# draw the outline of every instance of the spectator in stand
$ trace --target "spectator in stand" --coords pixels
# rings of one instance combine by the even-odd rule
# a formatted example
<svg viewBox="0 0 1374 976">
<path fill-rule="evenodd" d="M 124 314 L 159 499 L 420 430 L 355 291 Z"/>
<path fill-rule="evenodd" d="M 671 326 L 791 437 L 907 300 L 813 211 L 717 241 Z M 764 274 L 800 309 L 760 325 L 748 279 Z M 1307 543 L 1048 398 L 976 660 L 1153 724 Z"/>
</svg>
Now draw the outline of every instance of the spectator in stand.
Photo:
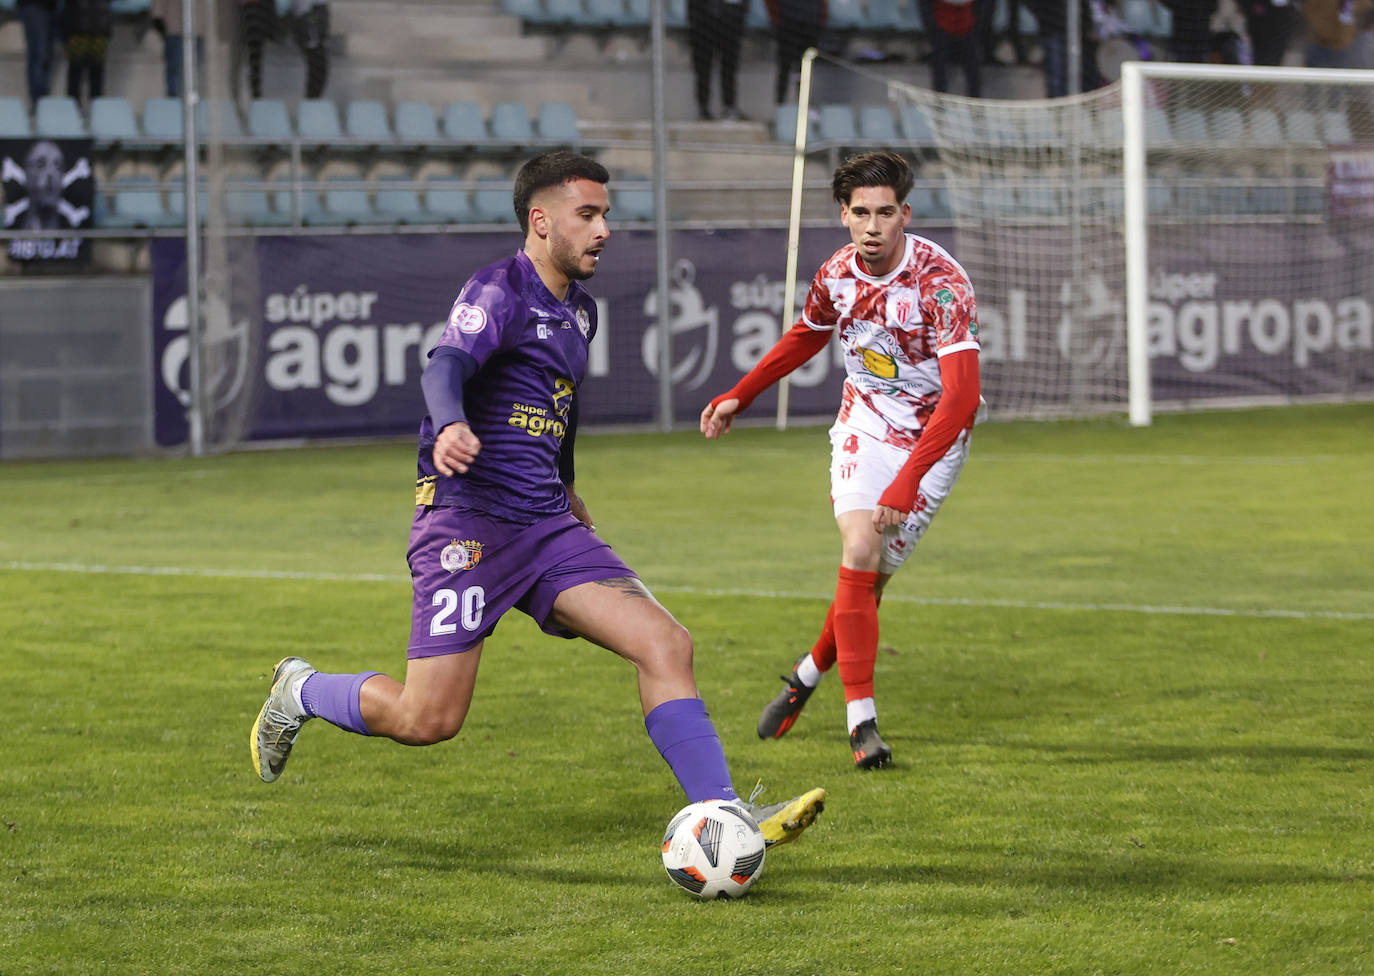
<svg viewBox="0 0 1374 976">
<path fill-rule="evenodd" d="M 1211 20 L 1218 7 L 1218 0 L 1161 0 L 1162 4 L 1170 11 L 1172 24 L 1168 44 L 1169 59 L 1179 62 L 1202 63 L 1209 61 L 1213 45 L 1212 40 Z"/>
<path fill-rule="evenodd" d="M 168 97 L 180 97 L 182 89 L 185 43 L 182 0 L 150 0 L 150 11 L 153 27 L 163 39 L 164 47 L 165 90 Z M 204 64 L 203 51 L 204 23 L 198 20 L 195 24 L 195 51 L 194 56 L 198 77 L 203 77 L 199 69 Z M 197 17 L 201 13 L 197 8 Z"/>
<path fill-rule="evenodd" d="M 108 45 L 112 30 L 113 19 L 109 0 L 63 0 L 61 22 L 65 42 L 64 46 L 67 62 L 67 95 L 79 101 L 82 97 L 83 82 L 91 99 L 104 94 L 104 76 Z"/>
<path fill-rule="evenodd" d="M 744 0 L 688 0 L 687 10 L 688 30 L 699 120 L 709 121 L 716 117 L 711 112 L 711 90 L 714 65 L 719 62 L 722 111 L 719 118 L 733 122 L 743 118 L 737 107 L 737 79 L 746 9 Z"/>
<path fill-rule="evenodd" d="M 932 86 L 936 91 L 949 92 L 949 63 L 957 58 L 962 66 L 967 94 L 972 97 L 981 96 L 981 53 L 979 43 L 981 23 L 991 15 L 991 0 L 920 0 L 922 21 L 932 46 L 931 58 Z"/>
<path fill-rule="evenodd" d="M 788 101 L 793 74 L 799 71 L 802 56 L 808 48 L 817 47 L 828 16 L 828 0 L 766 0 L 767 9 L 776 33 L 777 53 L 777 70 L 775 92 L 776 102 L 780 105 Z"/>
<path fill-rule="evenodd" d="M 1068 57 L 1066 5 L 1062 0 L 1024 0 L 1038 23 L 1042 48 L 1042 70 L 1045 76 L 1047 97 L 1059 97 L 1068 94 Z M 1104 82 L 1097 65 L 1097 42 L 1094 30 L 1093 10 L 1089 0 L 1080 0 L 1081 65 L 1080 70 L 1080 91 L 1089 91 L 1102 86 Z"/>
<path fill-rule="evenodd" d="M 52 48 L 59 35 L 58 0 L 18 0 L 17 11 L 23 27 L 26 50 L 26 69 L 28 90 L 31 103 L 35 105 L 38 99 L 49 94 L 52 62 Z"/>
<path fill-rule="evenodd" d="M 1292 0 L 1237 0 L 1245 19 L 1246 29 L 1250 44 L 1251 62 L 1257 65 L 1281 65 L 1288 46 L 1297 31 L 1298 23 Z"/>
<path fill-rule="evenodd" d="M 328 3 L 317 0 L 293 0 L 293 12 L 295 16 L 293 30 L 296 41 L 305 59 L 306 73 L 305 97 L 313 99 L 322 97 L 328 79 L 329 63 L 328 42 L 330 15 Z"/>
<path fill-rule="evenodd" d="M 1374 66 L 1374 36 L 1369 32 L 1374 22 L 1374 0 L 1306 0 L 1301 10 L 1312 39 L 1305 55 L 1305 64 L 1310 67 L 1369 68 Z"/>
<path fill-rule="evenodd" d="M 253 99 L 262 99 L 262 68 L 264 48 L 267 40 L 276 33 L 278 25 L 274 0 L 239 0 L 240 9 L 239 38 L 241 57 L 247 63 L 249 95 Z"/>
</svg>

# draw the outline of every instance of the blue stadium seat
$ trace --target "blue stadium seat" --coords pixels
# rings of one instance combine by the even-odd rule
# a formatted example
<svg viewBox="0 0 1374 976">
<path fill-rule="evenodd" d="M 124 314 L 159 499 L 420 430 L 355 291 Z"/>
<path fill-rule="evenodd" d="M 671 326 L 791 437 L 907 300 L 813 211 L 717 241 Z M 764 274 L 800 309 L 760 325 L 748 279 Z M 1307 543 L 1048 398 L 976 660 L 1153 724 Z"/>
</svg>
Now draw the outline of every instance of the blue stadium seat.
<svg viewBox="0 0 1374 976">
<path fill-rule="evenodd" d="M 509 180 L 504 176 L 485 176 L 478 179 L 479 186 L 472 192 L 472 202 L 474 217 L 479 223 L 510 223 L 516 220 L 512 204 L 512 198 Z"/>
<path fill-rule="evenodd" d="M 655 212 L 653 188 L 651 184 L 626 182 L 613 189 L 612 220 L 627 222 L 640 222 L 653 220 Z"/>
<path fill-rule="evenodd" d="M 779 142 L 795 146 L 798 115 L 798 107 L 794 104 L 783 104 L 776 107 L 773 129 L 774 138 Z M 812 141 L 810 130 L 808 130 L 808 143 Z"/>
<path fill-rule="evenodd" d="M 948 201 L 941 186 L 919 185 L 914 188 L 909 201 L 915 218 L 922 220 L 947 220 L 951 218 Z"/>
<path fill-rule="evenodd" d="M 489 120 L 489 128 L 492 138 L 516 148 L 528 147 L 534 141 L 534 132 L 527 107 L 523 103 L 511 102 L 499 102 L 492 107 Z"/>
<path fill-rule="evenodd" d="M 582 0 L 545 0 L 545 7 L 547 18 L 547 23 L 572 27 L 581 27 L 586 28 L 595 26 L 589 16 Z"/>
<path fill-rule="evenodd" d="M 500 5 L 502 12 L 510 16 L 514 16 L 533 24 L 541 24 L 547 22 L 547 13 L 541 0 L 501 0 Z"/>
<path fill-rule="evenodd" d="M 387 114 L 387 109 L 382 102 L 374 100 L 356 100 L 348 102 L 345 112 L 345 133 L 351 139 L 365 140 L 369 145 L 378 146 L 390 144 L 394 140 Z"/>
<path fill-rule="evenodd" d="M 869 105 L 860 108 L 858 120 L 858 132 L 863 140 L 878 142 L 889 146 L 899 141 L 893 114 L 887 106 L 879 105 Z"/>
<path fill-rule="evenodd" d="M 1281 126 L 1277 113 L 1270 109 L 1254 109 L 1249 112 L 1247 131 L 1247 143 L 1253 146 L 1270 147 L 1281 145 L 1283 141 Z"/>
<path fill-rule="evenodd" d="M 667 0 L 667 6 L 665 12 L 665 26 L 672 28 L 685 28 L 687 24 L 686 8 L 687 0 Z"/>
<path fill-rule="evenodd" d="M 90 134 L 97 143 L 107 145 L 135 142 L 139 136 L 138 124 L 131 104 L 127 98 L 112 96 L 92 98 L 89 112 Z"/>
<path fill-rule="evenodd" d="M 865 21 L 866 29 L 876 31 L 889 31 L 905 29 L 902 19 L 900 0 L 867 0 L 865 15 Z"/>
<path fill-rule="evenodd" d="M 169 183 L 167 191 L 167 210 L 175 217 L 174 224 L 179 225 L 184 224 L 186 219 L 186 202 L 185 181 L 179 178 L 175 178 Z M 208 192 L 202 182 L 197 194 L 197 220 L 199 226 L 204 224 L 208 210 Z"/>
<path fill-rule="evenodd" d="M 335 142 L 343 138 L 343 130 L 337 106 L 330 99 L 304 99 L 298 104 L 297 115 L 297 133 L 302 141 L 318 145 Z"/>
<path fill-rule="evenodd" d="M 858 131 L 853 108 L 846 104 L 825 104 L 819 108 L 818 136 L 820 141 L 840 145 L 851 145 L 858 140 Z"/>
<path fill-rule="evenodd" d="M 150 177 L 136 177 L 118 181 L 112 185 L 109 210 L 103 215 L 103 225 L 113 228 L 157 228 L 174 226 L 181 222 L 168 208 L 158 187 Z"/>
<path fill-rule="evenodd" d="M 220 140 L 238 140 L 244 136 L 243 124 L 236 106 L 231 99 L 207 99 L 196 105 L 197 133 L 202 138 L 211 135 Z"/>
<path fill-rule="evenodd" d="M 159 97 L 149 99 L 144 103 L 141 126 L 141 136 L 144 141 L 154 144 L 169 145 L 183 142 L 184 129 L 182 100 L 173 98 Z"/>
<path fill-rule="evenodd" d="M 250 103 L 247 118 L 247 132 L 250 137 L 263 143 L 282 144 L 290 142 L 295 134 L 285 103 L 279 99 L 255 99 Z"/>
<path fill-rule="evenodd" d="M 1056 182 L 1033 180 L 1020 189 L 1019 198 L 1022 210 L 1035 216 L 1058 216 L 1063 210 L 1062 186 Z"/>
<path fill-rule="evenodd" d="M 755 31 L 772 31 L 772 25 L 764 0 L 744 0 L 748 5 L 745 26 L 746 30 Z"/>
<path fill-rule="evenodd" d="M 652 11 L 650 5 L 651 0 L 626 0 L 626 10 L 627 26 L 648 26 L 652 19 Z"/>
<path fill-rule="evenodd" d="M 454 178 L 442 177 L 433 177 L 426 181 L 423 204 L 426 223 L 470 223 L 475 221 L 469 191 L 461 185 L 462 181 Z"/>
<path fill-rule="evenodd" d="M 935 136 L 926 113 L 918 106 L 911 104 L 902 105 L 900 115 L 902 134 L 907 141 L 921 147 L 933 147 L 936 143 Z"/>
<path fill-rule="evenodd" d="M 260 185 L 250 185 L 250 181 L 235 181 L 226 187 L 224 208 L 227 221 L 232 225 L 266 227 L 290 225 L 290 214 L 277 212 L 271 205 L 267 191 Z"/>
<path fill-rule="evenodd" d="M 65 96 L 44 96 L 37 100 L 34 115 L 34 128 L 36 136 L 52 138 L 82 138 L 88 134 L 78 103 L 75 99 Z"/>
<path fill-rule="evenodd" d="M 421 204 L 418 191 L 412 183 L 412 176 L 401 174 L 384 176 L 375 194 L 375 209 L 378 217 L 388 223 L 405 224 L 420 224 L 428 222 L 425 209 Z"/>
<path fill-rule="evenodd" d="M 1239 147 L 1245 144 L 1247 140 L 1245 120 L 1239 109 L 1227 108 L 1219 108 L 1211 111 L 1207 121 L 1211 145 L 1226 147 Z"/>
<path fill-rule="evenodd" d="M 1146 108 L 1145 113 L 1146 141 L 1150 146 L 1160 146 L 1174 142 L 1175 138 L 1166 111 L 1161 108 Z"/>
<path fill-rule="evenodd" d="M 469 146 L 480 144 L 488 140 L 488 133 L 481 109 L 476 103 L 465 101 L 449 101 L 444 107 L 441 122 L 442 135 L 449 140 Z"/>
<path fill-rule="evenodd" d="M 828 7 L 828 25 L 830 29 L 838 31 L 853 31 L 865 27 L 866 13 L 862 0 L 830 0 Z"/>
<path fill-rule="evenodd" d="M 25 101 L 21 97 L 11 96 L 0 97 L 0 138 L 26 138 L 32 136 L 32 127 Z"/>
<path fill-rule="evenodd" d="M 1323 112 L 1321 118 L 1321 123 L 1324 139 L 1327 145 L 1349 145 L 1354 141 L 1346 114 L 1342 108 Z"/>
<path fill-rule="evenodd" d="M 627 17 L 624 0 L 586 0 L 586 14 L 587 22 L 592 26 L 604 29 L 625 26 L 627 22 Z"/>
<path fill-rule="evenodd" d="M 1287 134 L 1288 141 L 1299 145 L 1312 146 L 1321 145 L 1322 140 L 1318 130 L 1317 116 L 1311 111 L 1304 109 L 1294 109 L 1288 111 L 1285 118 L 1285 130 Z"/>
<path fill-rule="evenodd" d="M 438 141 L 440 137 L 437 120 L 433 107 L 429 103 L 414 101 L 405 101 L 397 104 L 395 110 L 395 125 L 397 142 L 403 145 L 425 146 Z"/>
<path fill-rule="evenodd" d="M 358 184 L 360 179 L 356 174 L 331 178 L 325 182 L 353 184 L 346 186 L 326 186 L 323 192 L 322 208 L 318 213 L 310 214 L 306 219 L 307 224 L 335 226 L 373 222 L 373 212 L 368 191 Z"/>
<path fill-rule="evenodd" d="M 540 139 L 550 142 L 569 147 L 578 145 L 580 140 L 576 115 L 572 106 L 565 102 L 544 102 L 537 107 L 535 121 L 535 129 Z"/>
<path fill-rule="evenodd" d="M 319 194 L 314 190 L 303 188 L 298 193 L 292 185 L 279 185 L 269 192 L 273 208 L 277 212 L 287 216 L 288 221 L 298 220 L 301 225 L 313 223 L 321 212 Z"/>
</svg>

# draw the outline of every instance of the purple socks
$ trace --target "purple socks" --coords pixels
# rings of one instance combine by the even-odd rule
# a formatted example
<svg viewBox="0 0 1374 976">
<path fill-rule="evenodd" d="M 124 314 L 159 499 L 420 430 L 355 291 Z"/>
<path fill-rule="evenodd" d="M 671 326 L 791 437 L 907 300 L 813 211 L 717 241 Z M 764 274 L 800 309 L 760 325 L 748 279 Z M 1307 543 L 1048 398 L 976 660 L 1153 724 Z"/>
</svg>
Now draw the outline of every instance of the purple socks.
<svg viewBox="0 0 1374 976">
<path fill-rule="evenodd" d="M 345 730 L 364 735 L 371 735 L 362 717 L 360 706 L 360 688 L 365 681 L 380 672 L 370 671 L 357 674 L 333 674 L 317 672 L 307 678 L 301 686 L 301 701 L 308 715 L 321 718 Z"/>
<path fill-rule="evenodd" d="M 652 741 L 670 767 L 690 802 L 712 799 L 737 800 L 720 740 L 701 699 L 697 698 L 668 700 L 654 708 L 645 718 L 645 727 Z"/>
</svg>

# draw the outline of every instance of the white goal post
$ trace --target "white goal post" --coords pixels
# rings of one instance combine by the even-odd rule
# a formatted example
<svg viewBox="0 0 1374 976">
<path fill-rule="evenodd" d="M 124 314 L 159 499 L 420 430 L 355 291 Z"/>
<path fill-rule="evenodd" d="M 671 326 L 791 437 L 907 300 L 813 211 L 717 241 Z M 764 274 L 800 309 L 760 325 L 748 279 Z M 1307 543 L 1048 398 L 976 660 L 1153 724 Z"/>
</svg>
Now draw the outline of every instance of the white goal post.
<svg viewBox="0 0 1374 976">
<path fill-rule="evenodd" d="M 1356 87 L 1374 94 L 1374 70 L 1186 64 L 1182 63 L 1124 62 L 1120 81 L 1123 132 L 1124 242 L 1126 265 L 1126 314 L 1128 363 L 1129 419 L 1133 426 L 1149 426 L 1153 412 L 1149 338 L 1150 214 L 1148 191 L 1150 180 L 1149 150 L 1153 145 L 1146 112 L 1159 94 L 1150 90 L 1151 81 L 1202 82 L 1245 91 L 1246 86 Z M 1374 132 L 1296 133 L 1290 128 L 1285 137 L 1288 149 L 1329 147 L 1344 136 L 1351 144 L 1364 141 L 1368 149 Z M 1251 131 L 1251 148 L 1263 148 Z M 1274 121 L 1278 121 L 1277 109 L 1262 108 L 1257 111 L 1272 112 Z"/>
</svg>

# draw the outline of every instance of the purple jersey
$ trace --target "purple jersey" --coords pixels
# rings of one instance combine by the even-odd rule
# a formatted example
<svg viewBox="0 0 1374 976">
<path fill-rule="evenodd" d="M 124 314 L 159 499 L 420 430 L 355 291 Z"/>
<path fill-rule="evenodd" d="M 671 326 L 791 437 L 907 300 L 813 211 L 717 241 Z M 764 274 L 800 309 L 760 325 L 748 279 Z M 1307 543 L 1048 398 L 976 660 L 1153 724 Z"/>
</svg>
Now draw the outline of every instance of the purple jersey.
<svg viewBox="0 0 1374 976">
<path fill-rule="evenodd" d="M 429 415 L 422 421 L 419 434 L 417 504 L 465 507 L 526 524 L 569 510 L 569 500 L 559 476 L 559 457 L 573 396 L 586 371 L 589 343 L 596 331 L 596 303 L 580 282 L 573 281 L 563 302 L 550 294 L 528 257 L 521 251 L 474 273 L 459 294 L 437 347 L 450 346 L 472 357 L 479 369 L 463 385 L 463 406 L 468 424 L 481 443 L 480 452 L 466 473 L 448 477 L 437 473 L 431 456 L 436 434 Z"/>
</svg>

